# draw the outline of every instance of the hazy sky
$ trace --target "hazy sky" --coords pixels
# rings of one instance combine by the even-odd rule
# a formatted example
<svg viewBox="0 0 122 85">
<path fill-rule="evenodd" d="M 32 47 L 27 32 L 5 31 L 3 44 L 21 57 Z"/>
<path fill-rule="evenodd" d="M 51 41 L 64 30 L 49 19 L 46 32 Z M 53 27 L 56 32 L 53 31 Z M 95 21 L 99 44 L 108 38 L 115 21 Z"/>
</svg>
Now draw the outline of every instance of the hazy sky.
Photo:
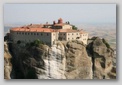
<svg viewBox="0 0 122 85">
<path fill-rule="evenodd" d="M 46 23 L 48 21 L 50 23 L 55 20 L 56 22 L 57 20 L 57 19 L 61 17 L 64 21 L 70 21 L 70 23 L 116 23 L 116 4 L 5 4 L 4 7 L 4 24 L 15 24 L 20 23 L 24 24 L 25 23 Z"/>
</svg>

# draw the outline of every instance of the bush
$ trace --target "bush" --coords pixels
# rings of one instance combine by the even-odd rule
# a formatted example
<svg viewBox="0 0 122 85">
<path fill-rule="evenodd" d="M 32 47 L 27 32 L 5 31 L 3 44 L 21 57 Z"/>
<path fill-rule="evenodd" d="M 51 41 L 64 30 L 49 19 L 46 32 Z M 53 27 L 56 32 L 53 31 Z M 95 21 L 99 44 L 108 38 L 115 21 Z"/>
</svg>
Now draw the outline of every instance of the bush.
<svg viewBox="0 0 122 85">
<path fill-rule="evenodd" d="M 43 44 L 45 43 L 43 42 L 38 39 L 30 43 L 26 43 L 27 48 L 28 47 L 33 46 L 39 47 L 42 43 Z"/>
<path fill-rule="evenodd" d="M 37 46 L 38 48 L 39 44 L 41 44 L 41 41 L 38 39 L 33 42 L 34 46 Z"/>
<path fill-rule="evenodd" d="M 72 25 L 72 29 L 75 30 L 79 29 L 74 25 Z"/>
</svg>

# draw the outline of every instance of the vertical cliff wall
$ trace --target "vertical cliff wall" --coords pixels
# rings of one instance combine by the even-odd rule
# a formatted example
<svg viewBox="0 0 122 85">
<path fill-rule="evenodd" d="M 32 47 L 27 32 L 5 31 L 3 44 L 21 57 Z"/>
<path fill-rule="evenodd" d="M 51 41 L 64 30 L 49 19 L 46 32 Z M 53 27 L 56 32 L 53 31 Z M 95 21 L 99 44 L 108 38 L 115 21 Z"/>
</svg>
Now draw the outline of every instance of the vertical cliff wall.
<svg viewBox="0 0 122 85">
<path fill-rule="evenodd" d="M 114 51 L 104 39 L 101 39 L 97 37 L 93 39 L 92 42 L 87 45 L 87 50 L 88 54 L 92 59 L 93 67 L 92 65 L 93 71 L 93 78 L 96 79 L 115 79 L 116 77 L 116 68 L 117 67 L 113 66 L 114 52 Z"/>
<path fill-rule="evenodd" d="M 11 75 L 10 77 L 12 71 L 12 67 L 11 60 L 12 57 L 8 49 L 8 46 L 6 42 L 4 42 L 4 79 L 11 79 Z"/>
<path fill-rule="evenodd" d="M 5 69 L 5 79 L 10 79 L 11 77 L 10 74 L 13 73 L 14 75 L 15 76 L 11 78 L 17 79 L 115 79 L 116 77 L 116 68 L 117 67 L 113 66 L 113 51 L 108 45 L 105 41 L 99 38 L 96 38 L 92 40 L 91 41 L 87 46 L 82 43 L 83 42 L 78 41 L 58 42 L 54 43 L 56 44 L 50 47 L 47 45 L 40 44 L 39 46 L 32 46 L 17 44 L 9 44 L 10 49 L 8 50 L 7 44 L 5 45 L 4 46 L 5 50 L 4 55 L 5 65 L 4 63 Z M 6 57 L 9 56 L 9 58 Z M 12 65 L 10 64 L 11 62 L 12 64 Z M 13 67 L 13 69 L 10 68 Z M 11 57 L 12 54 L 12 59 Z"/>
</svg>

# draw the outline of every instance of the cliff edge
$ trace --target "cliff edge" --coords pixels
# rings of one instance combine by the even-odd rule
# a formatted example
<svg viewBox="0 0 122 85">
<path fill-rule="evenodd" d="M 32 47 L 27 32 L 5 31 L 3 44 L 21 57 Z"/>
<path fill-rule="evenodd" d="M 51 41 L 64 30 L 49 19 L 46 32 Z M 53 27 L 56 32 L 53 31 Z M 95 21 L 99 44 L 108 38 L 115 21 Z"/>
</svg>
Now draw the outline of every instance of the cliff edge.
<svg viewBox="0 0 122 85">
<path fill-rule="evenodd" d="M 8 43 L 10 49 L 9 50 L 3 49 L 5 50 L 4 55 L 5 58 L 7 53 L 9 56 L 10 57 L 8 62 L 13 64 L 11 65 L 10 63 L 9 66 L 9 67 L 13 67 L 13 69 L 9 69 L 9 72 L 8 69 L 5 71 L 4 70 L 5 75 L 7 75 L 8 76 L 4 78 L 6 79 L 10 79 L 10 73 L 12 73 L 14 74 L 12 78 L 15 79 L 115 79 L 116 77 L 116 68 L 117 67 L 113 66 L 113 53 L 114 51 L 106 44 L 105 40 L 103 40 L 99 38 L 95 38 L 94 40 L 93 38 L 87 46 L 82 43 L 82 42 L 75 40 L 74 41 L 60 42 L 61 41 L 55 42 L 55 44 L 54 45 L 50 47 L 50 46 L 43 44 L 36 45 L 32 44 L 29 44 L 23 45 L 19 43 L 16 44 L 12 43 Z M 4 48 L 8 48 L 6 43 L 6 45 L 4 45 Z M 4 64 L 5 68 L 6 66 L 7 68 L 8 64 Z M 3 59 L 6 60 L 6 58 Z"/>
</svg>

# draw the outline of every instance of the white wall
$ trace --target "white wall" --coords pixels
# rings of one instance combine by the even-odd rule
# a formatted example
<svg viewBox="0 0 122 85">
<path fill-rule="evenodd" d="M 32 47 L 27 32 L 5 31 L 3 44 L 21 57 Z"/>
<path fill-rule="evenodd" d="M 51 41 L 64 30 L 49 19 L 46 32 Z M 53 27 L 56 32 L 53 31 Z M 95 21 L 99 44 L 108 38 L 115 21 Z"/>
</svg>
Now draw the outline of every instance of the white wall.
<svg viewBox="0 0 122 85">
<path fill-rule="evenodd" d="M 62 26 L 62 29 L 72 29 L 72 26 L 70 25 L 66 25 Z"/>
<path fill-rule="evenodd" d="M 80 36 L 79 32 L 71 32 L 67 33 L 67 40 L 76 40 L 77 37 L 81 37 Z"/>
<path fill-rule="evenodd" d="M 81 39 L 85 45 L 86 44 L 87 44 L 88 37 L 88 33 L 83 33 L 85 34 L 81 34 Z"/>
<path fill-rule="evenodd" d="M 25 42 L 32 42 L 37 39 L 41 40 L 42 41 L 47 44 L 51 45 L 55 42 L 54 41 L 58 40 L 59 36 L 60 38 L 61 36 L 62 40 L 67 40 L 65 41 L 72 40 L 77 40 L 75 39 L 83 41 L 84 44 L 87 44 L 88 37 L 88 33 L 81 34 L 78 32 L 67 32 L 69 33 L 63 32 L 58 32 L 60 33 L 56 32 L 17 32 L 11 31 L 10 34 L 14 42 L 17 42 L 19 40 Z M 77 37 L 80 37 L 80 39 L 77 39 Z"/>
<path fill-rule="evenodd" d="M 19 41 L 18 40 L 26 42 L 31 42 L 37 39 L 38 39 L 44 42 L 45 43 L 50 44 L 53 42 L 51 41 L 55 39 L 53 35 L 53 32 L 15 32 L 11 32 L 11 36 L 14 41 L 15 42 Z M 29 35 L 27 34 L 29 33 Z M 17 33 L 18 33 L 18 34 L 17 35 Z M 20 33 L 22 34 L 19 34 Z M 23 35 L 23 33 L 24 33 L 24 34 Z M 31 35 L 31 33 L 32 33 L 32 34 Z"/>
</svg>

